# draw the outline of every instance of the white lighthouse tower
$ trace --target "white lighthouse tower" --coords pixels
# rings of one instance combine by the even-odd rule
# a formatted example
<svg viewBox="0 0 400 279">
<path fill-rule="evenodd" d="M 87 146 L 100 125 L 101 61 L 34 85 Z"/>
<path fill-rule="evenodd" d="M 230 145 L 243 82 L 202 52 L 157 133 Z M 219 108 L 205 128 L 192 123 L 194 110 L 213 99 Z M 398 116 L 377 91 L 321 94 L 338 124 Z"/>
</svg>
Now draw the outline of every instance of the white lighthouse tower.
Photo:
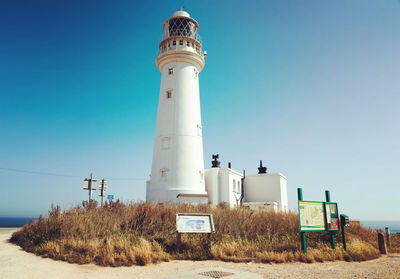
<svg viewBox="0 0 400 279">
<path fill-rule="evenodd" d="M 208 197 L 205 188 L 201 117 L 200 108 L 199 83 L 199 75 L 205 64 L 205 55 L 202 51 L 202 44 L 198 34 L 199 24 L 186 12 L 182 10 L 176 12 L 164 22 L 163 27 L 164 32 L 160 44 L 156 64 L 158 69 L 161 73 L 161 81 L 152 167 L 151 176 L 147 184 L 146 202 L 188 202 L 197 203 L 208 202 Z"/>
</svg>

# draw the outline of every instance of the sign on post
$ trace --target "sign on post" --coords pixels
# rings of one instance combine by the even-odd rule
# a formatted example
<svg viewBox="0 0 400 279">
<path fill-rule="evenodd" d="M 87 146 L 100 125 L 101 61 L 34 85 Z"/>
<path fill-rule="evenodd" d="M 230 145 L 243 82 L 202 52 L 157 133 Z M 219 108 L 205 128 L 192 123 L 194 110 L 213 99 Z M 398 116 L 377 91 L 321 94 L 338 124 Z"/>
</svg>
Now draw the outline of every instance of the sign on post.
<svg viewBox="0 0 400 279">
<path fill-rule="evenodd" d="M 337 203 L 333 202 L 325 202 L 326 223 L 327 232 L 328 231 L 339 231 L 339 219 L 338 212 Z"/>
<path fill-rule="evenodd" d="M 109 200 L 113 200 L 114 199 L 114 195 L 107 195 L 107 199 Z"/>
<path fill-rule="evenodd" d="M 205 214 L 181 213 L 177 213 L 176 216 L 176 228 L 178 233 L 214 233 L 215 231 L 212 214 Z"/>
<path fill-rule="evenodd" d="M 301 232 L 314 231 L 325 231 L 326 224 L 324 208 L 324 202 L 304 201 L 299 201 L 298 204 L 299 208 L 300 230 Z"/>
<path fill-rule="evenodd" d="M 97 180 L 93 179 L 85 179 L 83 182 L 83 189 L 86 190 L 96 190 L 97 188 Z"/>
</svg>

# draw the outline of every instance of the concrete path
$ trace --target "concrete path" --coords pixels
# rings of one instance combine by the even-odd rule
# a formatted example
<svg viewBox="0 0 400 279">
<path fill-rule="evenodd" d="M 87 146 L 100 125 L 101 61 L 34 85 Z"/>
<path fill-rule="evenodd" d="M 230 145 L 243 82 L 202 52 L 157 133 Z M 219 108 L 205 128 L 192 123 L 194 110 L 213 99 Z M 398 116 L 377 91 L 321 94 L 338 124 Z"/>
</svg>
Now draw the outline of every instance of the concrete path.
<svg viewBox="0 0 400 279">
<path fill-rule="evenodd" d="M 11 235 L 16 229 L 0 229 L 0 279 L 79 279 L 83 278 L 108 279 L 116 278 L 143 279 L 162 279 L 167 277 L 196 273 L 198 276 L 199 270 L 231 271 L 236 274 L 248 274 L 244 272 L 257 274 L 263 278 L 295 279 L 324 278 L 340 279 L 345 278 L 373 278 L 400 279 L 400 257 L 383 257 L 379 259 L 366 262 L 331 262 L 311 264 L 298 263 L 282 264 L 237 263 L 214 261 L 174 261 L 152 265 L 114 268 L 110 267 L 102 267 L 90 264 L 86 265 L 71 264 L 46 258 L 42 258 L 26 252 L 19 247 L 7 242 Z M 203 276 L 202 279 L 213 279 L 214 277 Z M 221 279 L 231 279 L 236 277 L 226 276 Z M 195 279 L 194 274 L 190 279 Z"/>
</svg>

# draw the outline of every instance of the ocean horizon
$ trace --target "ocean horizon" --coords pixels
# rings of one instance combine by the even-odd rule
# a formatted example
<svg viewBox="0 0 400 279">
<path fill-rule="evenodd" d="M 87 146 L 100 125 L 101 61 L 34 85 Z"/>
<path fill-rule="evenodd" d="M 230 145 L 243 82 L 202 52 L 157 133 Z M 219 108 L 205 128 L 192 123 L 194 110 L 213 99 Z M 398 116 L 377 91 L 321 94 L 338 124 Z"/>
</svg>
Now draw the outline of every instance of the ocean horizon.
<svg viewBox="0 0 400 279">
<path fill-rule="evenodd" d="M 400 221 L 387 221 L 365 220 L 361 220 L 361 225 L 365 227 L 368 227 L 375 230 L 380 230 L 384 231 L 386 227 L 390 228 L 391 233 L 400 233 Z M 0 217 L 0 227 L 6 228 L 13 227 L 21 227 L 26 224 L 33 220 L 37 220 L 40 218 L 36 217 Z"/>
</svg>

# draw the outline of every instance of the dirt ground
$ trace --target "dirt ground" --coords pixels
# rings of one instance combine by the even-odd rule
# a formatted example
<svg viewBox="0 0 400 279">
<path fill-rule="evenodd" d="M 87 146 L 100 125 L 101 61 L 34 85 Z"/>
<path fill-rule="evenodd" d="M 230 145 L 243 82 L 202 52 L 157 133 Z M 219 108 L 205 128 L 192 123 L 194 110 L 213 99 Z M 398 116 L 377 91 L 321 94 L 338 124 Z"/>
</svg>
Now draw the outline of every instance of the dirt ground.
<svg viewBox="0 0 400 279">
<path fill-rule="evenodd" d="M 78 265 L 39 257 L 24 251 L 19 247 L 8 242 L 8 240 L 16 229 L 0 228 L 0 279 L 11 279 L 30 278 L 28 279 L 85 278 L 107 279 L 114 278 L 133 278 L 148 279 L 152 278 L 161 279 L 172 274 L 177 274 L 197 269 L 211 267 L 217 267 L 247 271 L 259 274 L 266 278 L 289 278 L 293 279 L 320 278 L 383 278 L 388 279 L 395 278 L 400 279 L 400 254 L 382 257 L 379 259 L 366 262 L 332 262 L 308 264 L 302 263 L 276 264 L 241 263 L 234 263 L 214 261 L 174 261 L 152 265 L 145 266 L 123 267 L 114 268 L 110 267 L 101 267 L 94 265 Z"/>
</svg>

